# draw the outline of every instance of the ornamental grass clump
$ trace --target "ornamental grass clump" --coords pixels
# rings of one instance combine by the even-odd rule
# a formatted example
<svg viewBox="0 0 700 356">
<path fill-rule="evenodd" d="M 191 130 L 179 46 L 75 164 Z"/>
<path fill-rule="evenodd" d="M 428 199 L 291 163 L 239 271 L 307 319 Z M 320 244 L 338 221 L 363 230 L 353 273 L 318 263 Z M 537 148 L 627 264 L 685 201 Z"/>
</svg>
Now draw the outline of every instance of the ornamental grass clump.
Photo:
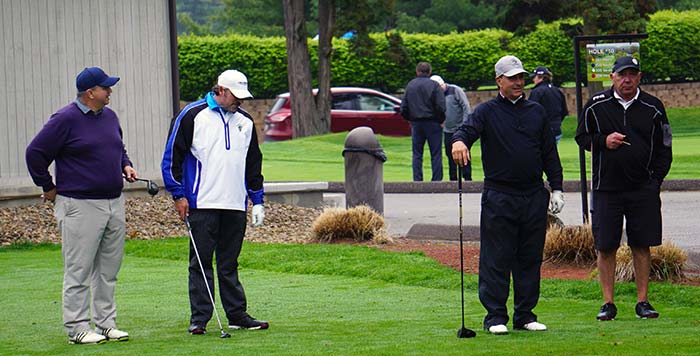
<svg viewBox="0 0 700 356">
<path fill-rule="evenodd" d="M 312 240 L 320 242 L 333 242 L 350 240 L 360 242 L 371 241 L 377 243 L 386 243 L 391 241 L 386 231 L 384 218 L 374 210 L 367 206 L 361 205 L 346 210 L 338 208 L 326 208 L 316 220 L 312 223 Z"/>
<path fill-rule="evenodd" d="M 687 253 L 670 242 L 666 242 L 659 246 L 651 247 L 650 279 L 658 281 L 669 281 L 683 279 L 683 267 L 687 260 Z M 626 282 L 634 281 L 634 269 L 631 249 L 628 245 L 624 244 L 617 250 L 615 276 L 617 281 Z"/>
<path fill-rule="evenodd" d="M 556 224 L 551 224 L 547 231 L 544 250 L 544 260 L 548 262 L 573 264 L 581 266 L 586 265 L 592 265 L 596 260 L 596 252 L 590 224 L 567 226 L 560 226 Z"/>
</svg>

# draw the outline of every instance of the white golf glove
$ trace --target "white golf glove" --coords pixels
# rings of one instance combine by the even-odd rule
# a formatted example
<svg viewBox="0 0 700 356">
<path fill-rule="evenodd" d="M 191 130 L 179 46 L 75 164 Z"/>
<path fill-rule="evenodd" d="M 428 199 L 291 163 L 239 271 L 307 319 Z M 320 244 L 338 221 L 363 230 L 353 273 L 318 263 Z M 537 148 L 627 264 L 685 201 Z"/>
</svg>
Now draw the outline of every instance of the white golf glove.
<svg viewBox="0 0 700 356">
<path fill-rule="evenodd" d="M 251 215 L 252 221 L 252 225 L 255 226 L 260 226 L 263 224 L 264 216 L 265 216 L 264 212 L 264 208 L 262 204 L 256 204 L 258 205 L 253 205 Z"/>
<path fill-rule="evenodd" d="M 549 211 L 553 214 L 557 214 L 563 209 L 565 202 L 564 204 L 564 199 L 563 192 L 559 190 L 553 190 L 551 196 L 549 206 Z"/>
</svg>

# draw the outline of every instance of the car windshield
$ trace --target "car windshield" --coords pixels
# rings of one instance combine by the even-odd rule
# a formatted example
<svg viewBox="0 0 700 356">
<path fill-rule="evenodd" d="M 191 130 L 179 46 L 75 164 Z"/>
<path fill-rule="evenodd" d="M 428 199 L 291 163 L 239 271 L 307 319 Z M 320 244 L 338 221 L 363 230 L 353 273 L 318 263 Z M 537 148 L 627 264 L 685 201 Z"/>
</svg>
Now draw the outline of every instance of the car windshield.
<svg viewBox="0 0 700 356">
<path fill-rule="evenodd" d="M 278 97 L 268 112 L 269 113 L 273 113 L 281 109 L 285 104 L 287 100 L 287 98 L 282 97 Z"/>
</svg>

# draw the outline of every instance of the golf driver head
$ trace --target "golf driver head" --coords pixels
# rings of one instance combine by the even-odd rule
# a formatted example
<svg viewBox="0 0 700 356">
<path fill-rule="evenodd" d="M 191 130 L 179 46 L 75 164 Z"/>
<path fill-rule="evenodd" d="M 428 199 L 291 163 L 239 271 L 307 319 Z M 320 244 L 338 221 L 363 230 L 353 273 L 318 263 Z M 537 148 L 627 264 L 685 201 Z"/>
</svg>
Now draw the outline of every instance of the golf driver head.
<svg viewBox="0 0 700 356">
<path fill-rule="evenodd" d="M 229 338 L 232 336 L 228 333 L 224 332 L 223 331 L 220 337 L 221 338 Z"/>
<path fill-rule="evenodd" d="M 472 338 L 476 336 L 476 334 L 473 330 L 462 327 L 458 332 L 457 334 L 458 338 Z"/>
<path fill-rule="evenodd" d="M 150 180 L 147 180 L 146 185 L 147 183 L 147 191 L 151 196 L 155 196 L 159 191 L 159 186 L 154 182 Z"/>
</svg>

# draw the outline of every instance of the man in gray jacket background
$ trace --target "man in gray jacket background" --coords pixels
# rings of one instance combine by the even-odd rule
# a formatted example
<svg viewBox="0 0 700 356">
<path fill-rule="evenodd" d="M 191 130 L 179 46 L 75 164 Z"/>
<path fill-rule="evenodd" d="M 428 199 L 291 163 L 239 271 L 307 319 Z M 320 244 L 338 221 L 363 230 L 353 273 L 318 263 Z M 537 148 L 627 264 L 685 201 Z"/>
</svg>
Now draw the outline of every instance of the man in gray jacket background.
<svg viewBox="0 0 700 356">
<path fill-rule="evenodd" d="M 449 178 L 452 182 L 457 180 L 457 166 L 452 158 L 452 135 L 466 120 L 471 111 L 470 103 L 465 93 L 459 86 L 447 83 L 438 75 L 434 75 L 429 78 L 438 83 L 444 92 L 446 110 L 443 128 L 445 153 L 446 152 L 449 169 Z M 471 162 L 468 162 L 462 169 L 462 175 L 463 179 L 468 181 L 472 180 L 471 175 Z"/>
</svg>

